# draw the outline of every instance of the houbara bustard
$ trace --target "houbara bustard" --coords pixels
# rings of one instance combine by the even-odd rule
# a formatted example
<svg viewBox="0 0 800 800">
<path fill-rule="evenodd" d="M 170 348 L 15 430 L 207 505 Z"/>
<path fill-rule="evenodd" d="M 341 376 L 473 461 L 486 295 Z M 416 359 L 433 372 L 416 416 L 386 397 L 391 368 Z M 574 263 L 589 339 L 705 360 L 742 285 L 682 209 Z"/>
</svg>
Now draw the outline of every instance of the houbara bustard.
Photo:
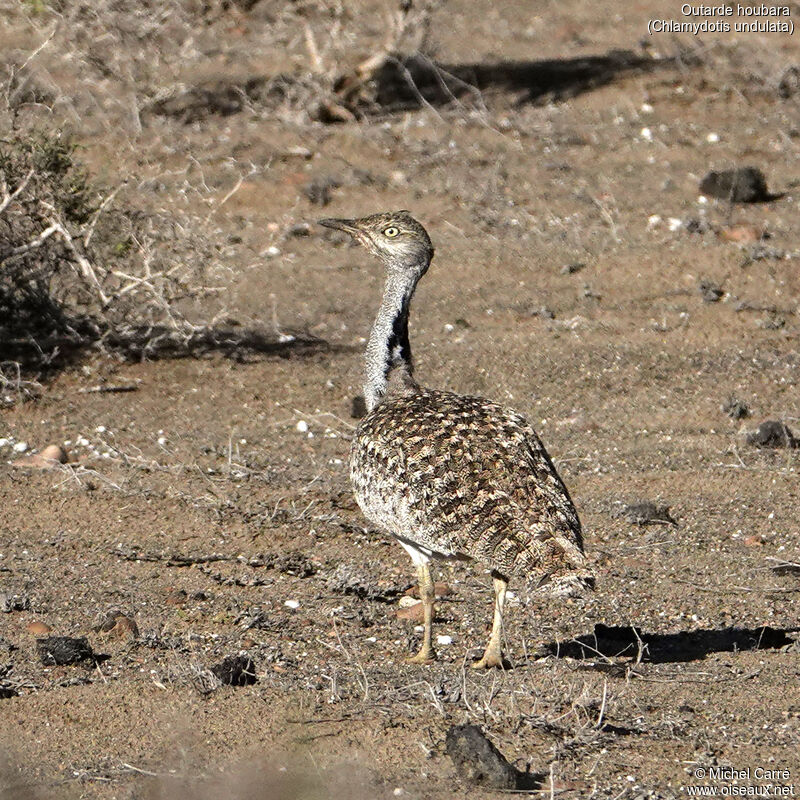
<svg viewBox="0 0 800 800">
<path fill-rule="evenodd" d="M 409 305 L 418 282 L 428 269 L 434 253 L 427 231 L 406 210 L 353 219 L 323 219 L 319 224 L 348 233 L 382 261 L 386 270 L 384 294 L 366 347 L 366 380 L 364 390 L 367 412 L 355 431 L 350 454 L 350 476 L 356 500 L 368 520 L 397 538 L 415 563 L 424 613 L 424 634 L 420 651 L 409 661 L 427 664 L 435 659 L 432 638 L 434 588 L 428 564 L 432 558 L 473 560 L 491 570 L 495 593 L 493 627 L 484 655 L 473 667 L 503 667 L 501 643 L 504 598 L 512 574 L 545 582 L 552 579 L 564 590 L 593 582 L 584 552 L 580 522 L 568 492 L 534 429 L 520 414 L 484 399 L 420 387 L 414 379 L 408 332 Z"/>
</svg>

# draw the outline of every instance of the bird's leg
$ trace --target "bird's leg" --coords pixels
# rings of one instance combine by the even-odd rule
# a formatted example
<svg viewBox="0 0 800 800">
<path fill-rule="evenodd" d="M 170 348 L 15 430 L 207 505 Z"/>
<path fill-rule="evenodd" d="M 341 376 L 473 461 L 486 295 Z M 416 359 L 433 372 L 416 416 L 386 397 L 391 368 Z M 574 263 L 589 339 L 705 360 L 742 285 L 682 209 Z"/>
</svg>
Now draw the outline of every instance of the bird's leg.
<svg viewBox="0 0 800 800">
<path fill-rule="evenodd" d="M 473 668 L 480 669 L 493 668 L 491 667 L 503 668 L 504 664 L 501 647 L 501 640 L 503 628 L 503 606 L 508 585 L 508 581 L 497 573 L 492 573 L 495 594 L 494 613 L 491 635 L 483 656 L 480 660 L 472 664 Z"/>
<path fill-rule="evenodd" d="M 434 586 L 427 562 L 417 563 L 418 585 L 424 613 L 424 629 L 422 646 L 416 655 L 408 659 L 408 663 L 423 664 L 430 664 L 437 658 L 432 646 L 432 626 L 434 602 Z"/>
</svg>

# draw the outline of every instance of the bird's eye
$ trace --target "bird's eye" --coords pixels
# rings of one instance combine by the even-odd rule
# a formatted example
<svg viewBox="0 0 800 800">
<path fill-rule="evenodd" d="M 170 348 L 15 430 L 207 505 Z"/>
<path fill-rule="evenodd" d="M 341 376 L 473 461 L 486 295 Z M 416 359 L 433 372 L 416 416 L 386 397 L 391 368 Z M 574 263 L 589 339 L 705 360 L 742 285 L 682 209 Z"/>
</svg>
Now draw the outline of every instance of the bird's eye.
<svg viewBox="0 0 800 800">
<path fill-rule="evenodd" d="M 399 235 L 400 232 L 398 228 L 394 226 L 390 226 L 383 231 L 384 235 L 389 238 L 393 238 Z"/>
</svg>

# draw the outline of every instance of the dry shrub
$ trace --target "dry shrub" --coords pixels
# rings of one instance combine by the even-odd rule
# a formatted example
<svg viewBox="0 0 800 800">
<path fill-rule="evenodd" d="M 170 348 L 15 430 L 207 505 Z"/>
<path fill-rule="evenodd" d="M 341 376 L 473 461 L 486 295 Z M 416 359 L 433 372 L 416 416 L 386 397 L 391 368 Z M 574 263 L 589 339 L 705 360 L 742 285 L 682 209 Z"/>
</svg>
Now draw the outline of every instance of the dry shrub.
<svg viewBox="0 0 800 800">
<path fill-rule="evenodd" d="M 204 326 L 192 323 L 187 314 L 191 300 L 207 295 L 212 290 L 203 286 L 202 250 L 211 246 L 192 236 L 193 258 L 181 258 L 179 238 L 163 234 L 170 228 L 152 217 L 116 205 L 118 192 L 95 187 L 76 158 L 75 147 L 63 134 L 18 133 L 0 145 L 0 335 L 2 360 L 40 366 L 62 359 L 68 352 L 96 342 L 129 354 L 155 353 L 169 340 L 174 348 L 191 339 Z"/>
<path fill-rule="evenodd" d="M 124 185 L 110 190 L 94 185 L 76 157 L 76 148 L 63 134 L 19 133 L 0 144 L 0 389 L 6 406 L 22 397 L 35 396 L 39 386 L 29 378 L 78 358 L 90 347 L 130 358 L 196 355 L 213 349 L 239 358 L 248 353 L 283 353 L 293 349 L 326 349 L 326 342 L 304 333 L 243 326 L 231 321 L 221 301 L 224 286 L 209 286 L 224 274 L 223 252 L 207 220 L 181 212 L 143 212 L 124 205 Z"/>
</svg>

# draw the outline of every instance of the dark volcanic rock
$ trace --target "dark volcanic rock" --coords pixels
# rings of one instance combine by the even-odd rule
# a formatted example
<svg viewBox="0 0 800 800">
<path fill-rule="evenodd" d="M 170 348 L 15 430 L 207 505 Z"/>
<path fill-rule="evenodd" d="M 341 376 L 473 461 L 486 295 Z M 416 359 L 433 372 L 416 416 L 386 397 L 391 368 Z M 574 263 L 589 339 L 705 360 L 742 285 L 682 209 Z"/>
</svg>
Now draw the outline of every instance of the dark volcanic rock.
<svg viewBox="0 0 800 800">
<path fill-rule="evenodd" d="M 759 202 L 770 200 L 776 197 L 768 192 L 766 180 L 761 170 L 755 167 L 750 166 L 732 170 L 710 171 L 700 182 L 700 192 L 705 195 L 736 203 Z"/>
<path fill-rule="evenodd" d="M 651 524 L 670 524 L 677 527 L 677 521 L 671 516 L 668 505 L 658 505 L 650 501 L 644 501 L 626 505 L 621 508 L 611 513 L 614 518 L 624 517 L 628 522 L 641 526 L 645 526 Z"/>
<path fill-rule="evenodd" d="M 95 655 L 86 637 L 76 638 L 61 636 L 52 636 L 36 640 L 38 654 L 43 664 L 47 666 L 59 666 L 76 664 L 86 660 L 95 659 Z"/>
<path fill-rule="evenodd" d="M 719 301 L 726 294 L 722 288 L 710 281 L 702 280 L 699 284 L 699 291 L 704 302 L 709 303 L 714 303 Z"/>
<path fill-rule="evenodd" d="M 304 187 L 303 192 L 312 204 L 324 207 L 331 201 L 331 190 L 340 187 L 341 183 L 338 179 L 327 176 L 313 178 L 311 182 Z"/>
<path fill-rule="evenodd" d="M 800 93 L 800 66 L 792 65 L 784 73 L 778 85 L 778 94 L 783 99 L 788 99 Z"/>
<path fill-rule="evenodd" d="M 734 420 L 742 419 L 748 417 L 751 413 L 749 408 L 745 403 L 732 395 L 721 405 L 721 410 Z"/>
<path fill-rule="evenodd" d="M 233 686 L 245 686 L 254 684 L 257 681 L 255 664 L 250 657 L 243 655 L 227 656 L 219 663 L 210 668 L 210 672 L 217 677 L 222 684 Z"/>
<path fill-rule="evenodd" d="M 365 416 L 367 412 L 365 401 L 365 398 L 361 395 L 357 395 L 352 398 L 350 416 L 354 419 L 359 419 Z"/>
<path fill-rule="evenodd" d="M 746 434 L 745 439 L 747 443 L 760 448 L 795 448 L 800 447 L 800 442 L 786 424 L 777 420 L 768 420 L 761 423 L 756 430 Z"/>
<path fill-rule="evenodd" d="M 5 592 L 0 592 L 0 612 L 7 613 L 18 611 L 26 611 L 30 609 L 30 598 L 26 595 L 18 595 Z"/>
<path fill-rule="evenodd" d="M 465 782 L 494 789 L 505 790 L 518 788 L 522 774 L 506 760 L 504 756 L 486 736 L 477 725 L 453 725 L 446 734 L 446 750 L 460 776 Z"/>
</svg>

